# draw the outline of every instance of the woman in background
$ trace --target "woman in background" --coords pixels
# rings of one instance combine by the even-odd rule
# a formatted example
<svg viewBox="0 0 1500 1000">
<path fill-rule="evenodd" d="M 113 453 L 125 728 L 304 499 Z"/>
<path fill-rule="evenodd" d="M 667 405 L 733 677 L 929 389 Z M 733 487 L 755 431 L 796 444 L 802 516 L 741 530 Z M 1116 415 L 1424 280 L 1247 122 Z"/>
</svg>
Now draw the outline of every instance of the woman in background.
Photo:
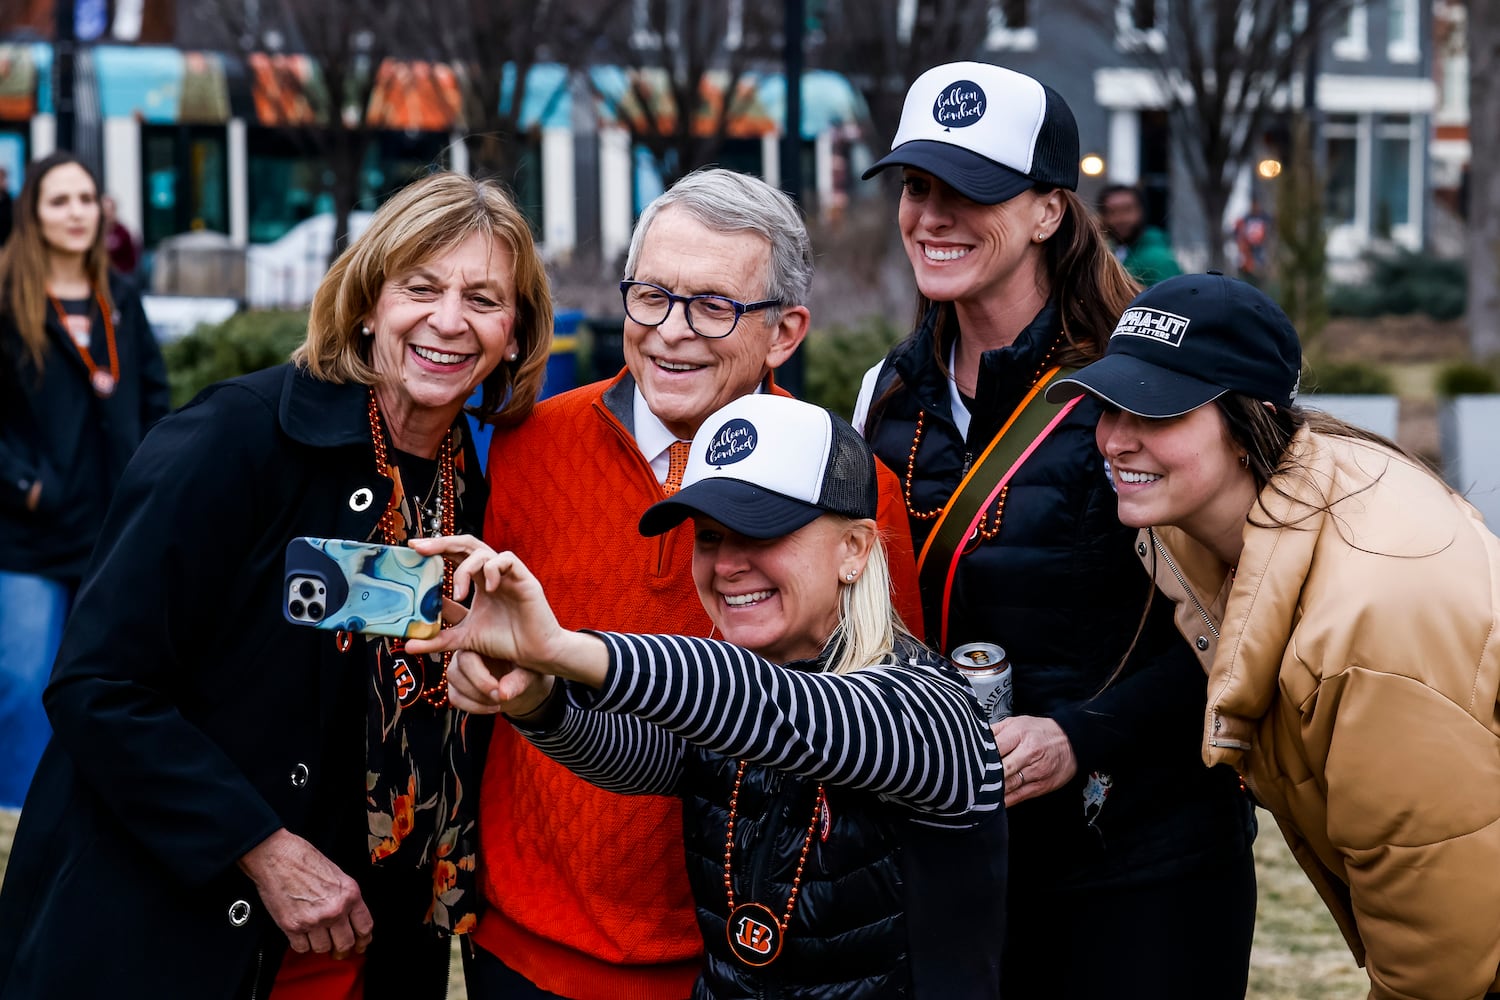
<svg viewBox="0 0 1500 1000">
<path fill-rule="evenodd" d="M 68 614 L 115 486 L 148 427 L 170 409 L 163 361 L 134 287 L 109 272 L 97 181 L 75 156 L 59 151 L 31 165 L 22 188 L 14 232 L 0 255 L 0 635 L 0 807 L 19 808 L 50 733 L 40 701 Z"/>
</svg>

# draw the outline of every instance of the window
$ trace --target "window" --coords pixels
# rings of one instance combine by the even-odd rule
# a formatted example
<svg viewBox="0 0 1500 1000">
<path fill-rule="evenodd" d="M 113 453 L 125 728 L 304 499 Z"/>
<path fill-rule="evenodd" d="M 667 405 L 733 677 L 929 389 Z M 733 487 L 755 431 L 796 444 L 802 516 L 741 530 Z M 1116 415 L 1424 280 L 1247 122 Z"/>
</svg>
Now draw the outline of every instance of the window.
<svg viewBox="0 0 1500 1000">
<path fill-rule="evenodd" d="M 1439 124 L 1458 123 L 1467 124 L 1469 119 L 1469 85 L 1467 52 L 1460 52 L 1445 55 L 1442 60 L 1441 101 L 1438 111 Z"/>
<path fill-rule="evenodd" d="M 1330 116 L 1324 130 L 1326 144 L 1327 166 L 1324 206 L 1325 221 L 1329 227 L 1353 226 L 1357 223 L 1358 183 L 1358 128 L 1352 116 Z"/>
<path fill-rule="evenodd" d="M 1387 55 L 1392 62 L 1413 63 L 1418 60 L 1418 0 L 1387 0 L 1389 19 L 1387 41 Z"/>
<path fill-rule="evenodd" d="M 1037 48 L 1037 37 L 1035 28 L 1031 23 L 1030 0 L 990 0 L 988 11 L 988 26 L 986 44 L 988 48 L 1030 51 Z"/>
<path fill-rule="evenodd" d="M 251 243 L 272 242 L 282 237 L 295 225 L 315 215 L 334 211 L 332 197 L 328 192 L 323 140 L 315 131 L 278 128 L 253 127 L 247 130 L 247 181 L 250 212 L 248 237 Z M 429 170 L 431 164 L 441 161 L 449 137 L 441 133 L 380 131 L 372 136 L 359 177 L 354 207 L 359 210 L 373 210 L 393 192 Z M 513 181 L 521 200 L 526 178 L 524 156 Z"/>
<path fill-rule="evenodd" d="M 1132 51 L 1144 48 L 1157 52 L 1164 52 L 1166 47 L 1165 30 L 1167 23 L 1167 0 L 1115 0 L 1116 46 L 1123 51 Z"/>
<path fill-rule="evenodd" d="M 228 233 L 227 154 L 225 131 L 222 127 L 175 125 L 142 125 L 142 140 L 144 204 L 143 236 L 146 247 L 155 247 L 163 238 L 183 232 L 206 230 Z"/>
<path fill-rule="evenodd" d="M 1368 58 L 1368 33 L 1366 0 L 1356 0 L 1346 12 L 1332 45 L 1333 56 L 1337 59 L 1349 61 L 1361 61 Z"/>
<path fill-rule="evenodd" d="M 1373 233 L 1383 238 L 1390 238 L 1412 223 L 1411 201 L 1413 169 L 1412 156 L 1414 145 L 1411 118 L 1403 115 L 1389 115 L 1382 118 L 1376 132 L 1373 220 Z"/>
</svg>

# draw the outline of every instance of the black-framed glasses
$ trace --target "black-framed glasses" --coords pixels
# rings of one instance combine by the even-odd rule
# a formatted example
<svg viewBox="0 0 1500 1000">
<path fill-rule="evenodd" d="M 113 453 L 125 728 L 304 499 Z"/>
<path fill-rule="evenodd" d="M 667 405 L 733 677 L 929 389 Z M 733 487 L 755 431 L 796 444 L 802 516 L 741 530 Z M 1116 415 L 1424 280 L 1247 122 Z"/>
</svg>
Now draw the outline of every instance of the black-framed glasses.
<svg viewBox="0 0 1500 1000">
<path fill-rule="evenodd" d="M 732 334 L 743 314 L 783 305 L 781 299 L 769 299 L 748 303 L 743 303 L 725 296 L 710 294 L 682 296 L 649 282 L 624 280 L 619 284 L 625 311 L 631 320 L 643 326 L 655 327 L 665 323 L 675 303 L 683 303 L 689 328 L 698 336 L 714 339 L 722 338 Z"/>
</svg>

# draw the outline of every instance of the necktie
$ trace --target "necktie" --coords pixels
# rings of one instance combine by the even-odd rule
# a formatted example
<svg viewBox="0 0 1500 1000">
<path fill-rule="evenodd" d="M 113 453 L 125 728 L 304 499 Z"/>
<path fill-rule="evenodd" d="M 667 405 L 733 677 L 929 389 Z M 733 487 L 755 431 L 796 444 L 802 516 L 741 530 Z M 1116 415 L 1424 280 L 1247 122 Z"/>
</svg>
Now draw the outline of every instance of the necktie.
<svg viewBox="0 0 1500 1000">
<path fill-rule="evenodd" d="M 672 443 L 669 448 L 669 467 L 666 479 L 663 484 L 663 491 L 665 496 L 669 497 L 675 494 L 681 487 L 684 474 L 688 460 L 691 445 L 689 441 L 678 440 Z"/>
</svg>

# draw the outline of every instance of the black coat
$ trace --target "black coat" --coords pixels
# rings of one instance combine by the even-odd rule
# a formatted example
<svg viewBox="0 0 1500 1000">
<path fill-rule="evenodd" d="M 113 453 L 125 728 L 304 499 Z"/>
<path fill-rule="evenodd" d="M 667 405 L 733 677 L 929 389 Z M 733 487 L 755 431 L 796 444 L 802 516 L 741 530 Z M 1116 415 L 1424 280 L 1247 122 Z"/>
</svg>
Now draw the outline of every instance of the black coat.
<svg viewBox="0 0 1500 1000">
<path fill-rule="evenodd" d="M 1011 885 L 1099 885 L 1181 874 L 1244 853 L 1252 832 L 1249 808 L 1232 771 L 1203 768 L 1198 749 L 1206 695 L 1204 673 L 1171 623 L 1169 602 L 1158 600 L 1133 653 L 1118 677 L 1110 681 L 1136 634 L 1152 586 L 1132 551 L 1136 532 L 1118 523 L 1115 498 L 1093 437 L 1100 410 L 1086 397 L 1029 458 L 1011 480 L 998 534 L 961 559 L 953 586 L 948 650 L 969 642 L 989 641 L 1004 646 L 1014 666 L 1014 713 L 1053 718 L 1065 731 L 1078 759 L 1078 775 L 1067 787 L 1010 808 Z M 1009 347 L 983 353 L 967 441 L 953 422 L 947 376 L 937 367 L 932 315 L 888 356 L 875 388 L 866 433 L 874 451 L 905 479 L 919 411 L 926 415 L 910 489 L 910 507 L 919 512 L 942 509 L 974 456 L 979 455 L 1025 394 L 1061 328 L 1056 312 L 1049 304 Z M 1094 771 L 1111 779 L 1108 797 L 1096 816 L 1085 813 L 1084 788 Z M 935 521 L 912 518 L 914 546 L 920 551 Z M 933 595 L 925 595 L 929 625 L 938 623 Z"/>
<path fill-rule="evenodd" d="M 42 372 L 37 372 L 10 317 L 0 319 L 0 570 L 43 575 L 75 585 L 83 573 L 114 487 L 149 427 L 169 411 L 169 391 L 162 357 L 136 291 L 127 281 L 112 274 L 110 281 L 120 373 L 114 394 L 102 399 L 93 392 L 88 371 L 62 324 L 49 308 L 46 323 L 47 346 Z M 95 309 L 93 333 L 95 358 L 104 358 L 104 327 Z M 43 484 L 37 511 L 26 511 L 26 495 L 38 479 Z"/>
<path fill-rule="evenodd" d="M 331 632 L 288 625 L 281 613 L 284 549 L 295 535 L 367 539 L 392 494 L 391 480 L 376 473 L 363 385 L 330 385 L 286 365 L 218 385 L 155 427 L 131 462 L 105 524 L 101 545 L 80 593 L 44 700 L 55 730 L 24 807 L 0 900 L 0 997 L 230 998 L 244 995 L 252 976 L 273 970 L 287 944 L 235 861 L 281 826 L 305 838 L 331 857 L 346 856 L 349 805 L 363 845 L 363 755 L 348 752 L 362 731 L 329 734 L 329 722 L 355 697 L 362 727 L 367 654 L 361 637 L 341 654 Z M 477 523 L 483 503 L 483 484 L 470 481 L 465 519 Z M 361 882 L 381 934 L 383 901 Z M 400 981 L 371 971 L 371 994 Z"/>
</svg>

